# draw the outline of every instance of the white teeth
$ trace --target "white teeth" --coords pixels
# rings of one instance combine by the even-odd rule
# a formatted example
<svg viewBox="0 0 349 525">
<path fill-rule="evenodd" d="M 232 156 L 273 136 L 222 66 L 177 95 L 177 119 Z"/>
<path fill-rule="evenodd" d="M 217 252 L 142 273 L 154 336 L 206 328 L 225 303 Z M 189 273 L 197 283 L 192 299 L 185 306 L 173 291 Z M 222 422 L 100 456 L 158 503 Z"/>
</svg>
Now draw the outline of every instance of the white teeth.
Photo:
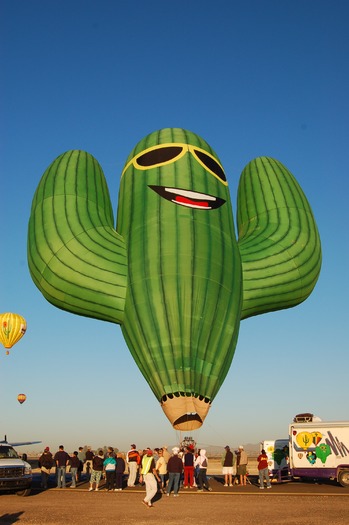
<svg viewBox="0 0 349 525">
<path fill-rule="evenodd" d="M 165 188 L 166 191 L 174 194 L 183 196 L 189 199 L 201 200 L 205 200 L 216 201 L 216 197 L 209 195 L 180 189 L 172 188 Z"/>
<path fill-rule="evenodd" d="M 209 210 L 213 208 L 210 206 L 205 206 L 205 207 L 198 205 L 185 203 L 176 201 L 176 200 L 173 199 L 170 201 L 176 204 L 180 204 L 181 206 L 193 208 Z"/>
</svg>

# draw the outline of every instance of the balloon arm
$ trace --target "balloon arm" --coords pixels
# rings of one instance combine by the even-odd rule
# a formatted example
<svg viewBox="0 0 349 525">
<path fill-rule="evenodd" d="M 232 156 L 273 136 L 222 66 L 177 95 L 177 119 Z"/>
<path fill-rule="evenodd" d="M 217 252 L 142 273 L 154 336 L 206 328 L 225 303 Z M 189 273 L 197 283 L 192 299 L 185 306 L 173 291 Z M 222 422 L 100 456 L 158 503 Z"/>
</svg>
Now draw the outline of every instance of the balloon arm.
<svg viewBox="0 0 349 525">
<path fill-rule="evenodd" d="M 36 285 L 48 301 L 62 309 L 74 313 L 116 323 L 123 322 L 127 273 L 127 257 L 124 239 L 113 227 L 113 214 L 107 185 L 101 168 L 97 161 L 88 153 L 74 150 L 67 152 L 56 159 L 45 172 L 34 196 L 28 231 L 28 264 L 33 279 Z"/>
<path fill-rule="evenodd" d="M 309 204 L 302 190 L 293 175 L 279 162 L 271 158 L 261 157 L 250 162 L 243 171 L 239 182 L 237 216 L 239 236 L 238 241 L 242 261 L 243 277 L 243 296 L 242 319 L 255 315 L 292 307 L 304 301 L 311 293 L 317 281 L 321 266 L 321 244 L 316 224 Z"/>
</svg>

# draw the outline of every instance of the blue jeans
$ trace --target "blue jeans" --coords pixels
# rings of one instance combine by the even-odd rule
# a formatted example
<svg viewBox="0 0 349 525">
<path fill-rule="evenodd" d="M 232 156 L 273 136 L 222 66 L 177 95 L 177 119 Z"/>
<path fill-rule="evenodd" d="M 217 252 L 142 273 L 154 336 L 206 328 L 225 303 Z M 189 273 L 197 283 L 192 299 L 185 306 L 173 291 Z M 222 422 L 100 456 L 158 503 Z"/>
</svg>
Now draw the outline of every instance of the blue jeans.
<svg viewBox="0 0 349 525">
<path fill-rule="evenodd" d="M 169 477 L 167 489 L 167 493 L 170 494 L 173 485 L 174 494 L 178 494 L 179 485 L 180 477 L 180 473 L 176 473 L 170 472 L 169 475 Z"/>
<path fill-rule="evenodd" d="M 71 487 L 76 487 L 76 483 L 77 475 L 78 468 L 76 467 L 71 467 L 71 476 L 72 478 Z"/>
<path fill-rule="evenodd" d="M 48 487 L 48 483 L 50 474 L 45 472 L 41 470 L 41 487 L 45 489 L 49 488 Z"/>
<path fill-rule="evenodd" d="M 167 474 L 159 474 L 161 481 L 161 483 L 162 487 L 161 487 L 163 491 L 165 490 L 166 482 L 166 480 Z"/>
<path fill-rule="evenodd" d="M 66 486 L 66 466 L 60 466 L 58 467 L 57 468 L 57 487 L 60 488 L 65 488 Z"/>
<path fill-rule="evenodd" d="M 199 470 L 197 484 L 199 490 L 203 490 L 201 489 L 206 488 L 209 489 L 210 488 L 207 476 L 207 469 L 205 468 L 200 468 Z"/>
<path fill-rule="evenodd" d="M 267 486 L 270 487 L 271 485 L 270 483 L 269 472 L 268 468 L 263 469 L 259 470 L 259 474 L 260 486 L 264 488 L 264 477 L 266 480 Z"/>
</svg>

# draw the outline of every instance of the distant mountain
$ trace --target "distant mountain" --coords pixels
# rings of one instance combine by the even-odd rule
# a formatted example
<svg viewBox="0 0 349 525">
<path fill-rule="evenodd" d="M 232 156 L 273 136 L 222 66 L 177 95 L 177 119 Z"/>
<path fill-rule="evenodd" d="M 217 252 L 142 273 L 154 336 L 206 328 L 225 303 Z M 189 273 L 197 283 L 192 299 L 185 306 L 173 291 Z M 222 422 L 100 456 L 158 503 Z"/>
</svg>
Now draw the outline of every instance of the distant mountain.
<svg viewBox="0 0 349 525">
<path fill-rule="evenodd" d="M 207 455 L 212 457 L 215 456 L 221 456 L 227 443 L 221 446 L 219 445 L 215 445 L 199 442 L 196 443 L 196 448 L 206 449 Z M 260 443 L 255 444 L 247 443 L 249 444 L 240 443 L 234 446 L 229 445 L 232 451 L 238 450 L 239 445 L 244 446 L 245 451 L 250 455 L 258 455 L 260 451 Z M 177 445 L 167 446 L 170 453 L 173 447 L 174 446 L 179 446 Z"/>
</svg>

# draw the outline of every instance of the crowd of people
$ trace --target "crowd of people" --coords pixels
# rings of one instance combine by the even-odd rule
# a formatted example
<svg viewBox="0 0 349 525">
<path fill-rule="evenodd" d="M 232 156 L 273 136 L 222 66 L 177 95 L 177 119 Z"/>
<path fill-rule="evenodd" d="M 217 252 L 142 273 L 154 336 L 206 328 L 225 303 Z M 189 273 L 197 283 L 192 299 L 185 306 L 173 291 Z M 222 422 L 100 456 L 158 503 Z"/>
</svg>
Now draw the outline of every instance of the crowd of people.
<svg viewBox="0 0 349 525">
<path fill-rule="evenodd" d="M 132 444 L 129 451 L 125 454 L 119 452 L 112 447 L 102 450 L 93 451 L 91 447 L 80 447 L 71 455 L 66 452 L 63 445 L 59 446 L 58 451 L 53 455 L 47 446 L 39 459 L 39 466 L 41 470 L 41 485 L 43 489 L 47 489 L 51 473 L 55 467 L 55 480 L 57 488 L 65 488 L 67 483 L 67 472 L 70 468 L 71 480 L 70 488 L 75 488 L 80 481 L 89 482 L 89 491 L 100 491 L 101 480 L 105 478 L 105 491 L 122 491 L 124 480 L 127 476 L 127 487 L 132 488 L 138 484 L 145 485 L 146 494 L 142 504 L 150 507 L 155 494 L 160 491 L 168 497 L 173 493 L 173 497 L 178 497 L 180 487 L 191 490 L 195 488 L 199 492 L 205 490 L 212 491 L 207 474 L 208 460 L 205 448 L 196 450 L 192 444 L 182 448 L 173 447 L 170 454 L 166 445 L 161 448 L 138 450 L 136 444 Z M 246 485 L 248 457 L 242 445 L 234 452 L 226 445 L 221 460 L 224 486 L 233 486 L 233 466 L 237 466 L 235 480 L 239 480 L 240 485 Z M 260 475 L 265 476 L 265 467 L 263 459 L 257 458 L 261 466 Z M 262 481 L 261 488 L 265 487 Z M 266 485 L 269 489 L 270 482 Z"/>
</svg>

